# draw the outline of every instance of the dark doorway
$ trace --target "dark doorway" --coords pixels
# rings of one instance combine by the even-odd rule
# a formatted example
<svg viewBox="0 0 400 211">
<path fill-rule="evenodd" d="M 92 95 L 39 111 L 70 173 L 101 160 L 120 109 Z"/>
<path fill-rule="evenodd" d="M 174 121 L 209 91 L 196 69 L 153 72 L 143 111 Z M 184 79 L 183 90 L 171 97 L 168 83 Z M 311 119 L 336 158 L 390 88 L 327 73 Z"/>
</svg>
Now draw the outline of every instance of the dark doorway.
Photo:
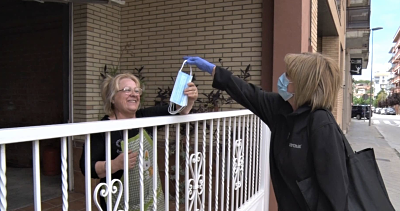
<svg viewBox="0 0 400 211">
<path fill-rule="evenodd" d="M 0 129 L 18 127 L 58 124 L 67 122 L 68 114 L 68 77 L 69 73 L 68 62 L 69 47 L 68 38 L 68 4 L 54 3 L 41 3 L 32 1 L 12 0 L 1 0 L 0 5 L 0 93 Z M 7 169 L 32 167 L 32 142 L 12 144 L 6 144 Z M 47 148 L 60 149 L 60 140 L 40 140 L 41 156 Z"/>
</svg>

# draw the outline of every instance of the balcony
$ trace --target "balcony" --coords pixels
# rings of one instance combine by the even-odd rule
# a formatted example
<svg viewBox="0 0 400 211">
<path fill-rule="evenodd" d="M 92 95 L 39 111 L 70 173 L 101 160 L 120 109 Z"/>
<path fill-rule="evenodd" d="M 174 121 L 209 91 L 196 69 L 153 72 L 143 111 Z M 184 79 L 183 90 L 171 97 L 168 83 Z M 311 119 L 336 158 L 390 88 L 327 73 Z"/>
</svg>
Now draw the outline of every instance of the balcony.
<svg viewBox="0 0 400 211">
<path fill-rule="evenodd" d="M 400 93 L 400 87 L 396 88 L 395 88 L 391 91 L 394 93 Z"/>
<path fill-rule="evenodd" d="M 392 57 L 392 59 L 391 63 L 396 63 L 400 62 L 400 50 L 397 50 L 397 53 L 393 55 L 395 56 Z"/>
<path fill-rule="evenodd" d="M 256 116 L 247 110 L 233 111 L 206 113 L 181 116 L 172 116 L 110 121 L 64 124 L 4 129 L 0 129 L 0 200 L 0 210 L 7 210 L 7 193 L 9 186 L 6 186 L 7 177 L 5 161 L 7 157 L 5 149 L 8 144 L 23 142 L 31 142 L 33 150 L 33 186 L 34 210 L 38 211 L 42 210 L 42 194 L 41 190 L 43 179 L 41 181 L 40 148 L 40 140 L 51 139 L 61 140 L 61 174 L 60 179 L 62 186 L 60 203 L 64 211 L 74 206 L 74 195 L 68 191 L 68 178 L 72 176 L 68 172 L 71 156 L 67 152 L 69 137 L 83 137 L 85 145 L 85 179 L 84 183 L 86 194 L 83 200 L 86 206 L 85 210 L 92 210 L 92 206 L 96 206 L 101 210 L 98 199 L 103 196 L 107 203 L 107 210 L 114 208 L 120 210 L 126 210 L 133 207 L 143 211 L 145 206 L 153 206 L 157 211 L 157 206 L 161 201 L 165 201 L 165 207 L 180 210 L 267 210 L 269 197 L 269 147 L 270 133 L 268 127 Z M 139 159 L 137 166 L 129 170 L 127 162 L 125 162 L 123 178 L 111 180 L 111 131 L 121 131 L 125 143 L 132 143 L 138 147 Z M 90 141 L 91 134 L 104 132 L 106 137 L 105 162 L 106 174 L 106 182 L 97 184 L 96 188 L 92 191 L 90 147 L 94 143 Z M 128 129 L 139 128 L 138 138 L 133 141 L 127 137 Z M 149 148 L 149 141 L 144 128 L 152 128 L 153 138 Z M 133 147 L 129 144 L 124 144 L 122 150 L 127 151 Z M 164 183 L 160 181 L 160 176 L 164 177 Z M 127 153 L 125 153 L 124 160 L 128 159 Z M 175 155 L 170 157 L 171 153 Z"/>
<path fill-rule="evenodd" d="M 364 69 L 368 67 L 369 53 L 370 31 L 370 0 L 350 0 L 346 2 L 347 6 L 346 19 L 346 47 L 351 58 L 362 58 L 363 60 L 362 68 Z"/>
<path fill-rule="evenodd" d="M 398 75 L 395 77 L 394 78 L 392 83 L 396 83 L 395 84 L 400 82 L 400 76 Z"/>
<path fill-rule="evenodd" d="M 400 75 L 400 62 L 398 63 L 397 64 L 393 69 L 393 73 L 398 75 L 399 73 Z"/>
</svg>

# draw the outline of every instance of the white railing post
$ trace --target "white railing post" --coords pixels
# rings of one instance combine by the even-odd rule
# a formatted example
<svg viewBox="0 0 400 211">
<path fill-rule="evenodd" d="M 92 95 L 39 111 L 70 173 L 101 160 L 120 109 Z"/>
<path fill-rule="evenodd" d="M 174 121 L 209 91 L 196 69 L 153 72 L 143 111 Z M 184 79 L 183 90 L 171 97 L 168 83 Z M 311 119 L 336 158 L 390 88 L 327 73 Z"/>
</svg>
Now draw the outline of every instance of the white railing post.
<svg viewBox="0 0 400 211">
<path fill-rule="evenodd" d="M 157 182 L 158 176 L 157 171 L 158 173 L 157 162 L 157 128 L 155 125 L 153 128 L 153 167 L 154 171 L 153 180 L 153 211 L 157 211 Z"/>
<path fill-rule="evenodd" d="M 261 154 L 262 150 L 261 152 L 262 136 L 263 126 L 263 122 L 260 118 L 259 120 L 259 126 L 260 124 L 259 130 L 259 134 L 258 149 L 259 147 L 258 152 L 258 156 L 257 165 L 259 170 L 258 173 L 258 178 L 257 183 L 258 181 L 258 188 L 256 189 L 260 190 L 261 171 L 262 170 L 261 165 Z"/>
<path fill-rule="evenodd" d="M 252 193 L 252 188 L 251 184 L 252 178 L 252 165 L 253 155 L 252 151 L 253 141 L 253 129 L 254 131 L 253 123 L 254 115 L 251 115 L 250 126 L 250 139 L 249 137 L 250 145 L 249 147 L 250 153 L 248 166 L 249 168 L 249 185 L 248 183 L 249 189 L 248 193 L 250 199 L 251 198 L 253 194 Z"/>
<path fill-rule="evenodd" d="M 67 211 L 68 209 L 68 178 L 67 165 L 68 167 L 67 158 L 67 147 L 68 149 L 67 142 L 67 137 L 62 137 L 61 144 L 61 160 L 62 166 L 61 164 L 62 176 L 62 191 L 63 211 Z"/>
<path fill-rule="evenodd" d="M 199 175 L 200 173 L 198 167 L 198 121 L 196 121 L 195 124 L 195 132 L 194 142 L 195 140 L 194 147 L 194 165 L 193 178 L 194 182 L 193 193 L 193 201 L 194 205 L 193 207 L 195 211 L 197 210 L 197 203 L 199 192 L 198 182 L 199 180 Z M 190 161 L 193 162 L 192 158 Z M 188 126 L 187 129 L 189 128 Z M 188 122 L 187 124 L 189 124 Z"/>
<path fill-rule="evenodd" d="M 143 128 L 141 128 L 139 129 L 140 137 L 140 147 L 139 156 L 140 178 L 140 211 L 144 211 L 144 166 L 143 168 L 144 162 L 144 152 L 143 147 L 144 149 L 143 136 Z"/>
<path fill-rule="evenodd" d="M 220 119 L 218 119 L 217 122 L 217 130 L 216 153 L 216 183 L 215 200 L 215 211 L 218 211 L 218 200 L 219 182 L 219 151 L 220 153 L 219 145 L 220 127 Z"/>
<path fill-rule="evenodd" d="M 243 164 L 241 163 L 242 161 L 243 156 L 242 154 L 242 150 L 243 144 L 242 146 L 243 140 L 240 136 L 241 136 L 241 117 L 240 115 L 238 120 L 237 135 L 237 140 L 240 140 L 240 145 L 239 147 L 240 151 L 239 156 L 238 154 L 239 159 L 237 159 L 238 170 L 241 171 L 235 176 L 239 179 L 237 180 L 235 180 L 236 198 L 236 210 L 238 209 L 239 205 L 239 197 L 241 186 L 242 185 L 238 186 L 237 182 L 240 182 L 240 184 L 242 180 L 241 176 L 243 171 L 242 172 Z M 237 149 L 235 148 L 235 152 L 236 151 Z"/>
<path fill-rule="evenodd" d="M 209 144 L 209 193 L 208 204 L 209 209 L 207 210 L 211 211 L 212 203 L 212 173 L 213 167 L 212 169 L 213 163 L 213 159 L 212 161 L 213 155 L 213 125 L 214 123 L 212 119 L 210 121 Z M 205 165 L 205 162 L 204 163 Z"/>
<path fill-rule="evenodd" d="M 41 210 L 41 192 L 40 173 L 40 152 L 39 148 L 40 144 L 39 145 L 39 140 L 36 140 L 32 142 L 33 158 L 33 171 L 34 199 L 34 204 L 35 210 Z"/>
<path fill-rule="evenodd" d="M 260 186 L 264 191 L 264 203 L 265 211 L 268 210 L 269 205 L 269 201 L 270 181 L 270 175 L 269 160 L 269 156 L 270 150 L 269 152 L 270 140 L 270 134 L 271 136 L 269 129 L 266 124 L 262 123 L 262 136 L 266 140 L 262 140 L 261 145 L 261 151 L 266 153 L 261 153 L 261 160 L 260 165 L 262 166 Z"/>
<path fill-rule="evenodd" d="M 222 129 L 223 129 L 222 142 L 222 168 L 221 166 L 222 174 L 221 191 L 221 211 L 225 210 L 224 209 L 224 189 L 225 169 L 225 147 L 226 149 L 225 144 L 226 129 L 225 131 L 226 125 L 226 119 L 224 116 L 223 120 L 223 124 Z"/>
<path fill-rule="evenodd" d="M 259 188 L 259 171 L 260 173 L 259 164 L 259 152 L 260 136 L 260 120 L 257 116 L 257 131 L 256 148 L 256 162 L 255 169 L 257 169 L 256 173 L 255 188 L 256 191 L 254 192 L 258 192 L 259 191 L 258 186 Z"/>
<path fill-rule="evenodd" d="M 206 174 L 205 170 L 206 152 L 206 120 L 203 120 L 203 151 L 202 149 L 203 155 L 203 160 L 202 165 L 203 163 L 202 172 L 203 190 L 202 195 L 202 199 L 200 207 L 201 208 L 199 209 L 204 211 L 205 205 L 205 195 L 206 191 L 204 191 L 206 188 Z M 200 172 L 199 173 L 200 175 Z"/>
<path fill-rule="evenodd" d="M 255 193 L 255 189 L 254 185 L 255 181 L 256 169 L 255 162 L 257 154 L 256 149 L 257 132 L 257 123 L 256 121 L 258 117 L 254 115 L 254 119 L 253 132 L 254 133 L 253 140 L 254 144 L 253 145 L 254 157 L 256 157 L 252 159 L 253 163 L 252 164 L 253 168 L 252 181 L 252 195 L 256 194 Z"/>
<path fill-rule="evenodd" d="M 130 197 L 129 190 L 129 149 L 129 145 L 128 130 L 124 130 L 123 133 L 123 135 L 124 149 L 121 149 L 125 152 L 124 155 L 124 196 L 124 209 L 127 210 L 128 210 L 129 206 L 129 195 Z"/>
<path fill-rule="evenodd" d="M 231 142 L 231 122 L 232 124 L 231 119 L 233 118 L 229 117 L 228 132 L 228 147 L 227 170 L 227 187 L 226 191 L 227 195 L 226 210 L 228 211 L 229 209 L 230 197 L 229 193 L 230 185 L 231 176 L 230 171 L 231 173 L 230 167 L 231 163 L 230 162 Z"/>
<path fill-rule="evenodd" d="M 165 125 L 165 209 L 168 210 L 169 210 L 169 125 Z"/>
<path fill-rule="evenodd" d="M 229 160 L 232 160 L 232 168 L 231 172 L 232 172 L 230 179 L 232 180 L 231 185 L 232 185 L 231 190 L 231 199 L 232 203 L 231 207 L 231 211 L 233 211 L 235 206 L 234 202 L 234 198 L 235 182 L 235 161 L 236 141 L 237 140 L 236 135 L 236 117 L 235 115 L 233 122 L 233 133 L 232 140 L 233 144 L 232 155 L 232 159 Z"/>
<path fill-rule="evenodd" d="M 244 197 L 245 203 L 247 200 L 247 195 L 248 177 L 248 173 L 249 165 L 248 167 L 249 159 L 249 155 L 248 157 L 249 149 L 249 127 L 250 117 L 251 116 L 247 115 L 246 128 L 246 142 L 245 147 L 246 145 L 246 150 L 245 155 L 246 153 L 245 160 L 245 178 L 244 187 L 245 185 Z"/>
<path fill-rule="evenodd" d="M 244 168 L 246 168 L 245 163 L 243 163 L 243 169 L 241 173 L 241 178 L 242 178 L 241 182 L 241 186 L 240 191 L 241 192 L 240 197 L 240 205 L 244 204 L 243 203 L 244 189 L 244 180 L 243 182 L 244 178 L 243 176 L 244 172 Z M 246 146 L 245 143 L 245 132 L 246 124 L 245 126 L 246 120 L 246 116 L 243 116 L 242 131 L 242 147 Z M 243 157 L 243 162 L 245 162 L 245 159 L 246 155 L 244 154 Z M 244 153 L 244 147 L 243 149 L 242 148 L 243 152 Z"/>
<path fill-rule="evenodd" d="M 90 136 L 88 133 L 85 137 L 85 185 L 86 203 L 86 209 L 87 211 L 91 211 L 92 208 L 91 203 L 91 191 L 92 193 L 91 184 L 91 149 L 91 141 Z"/>
<path fill-rule="evenodd" d="M 106 141 L 105 139 L 106 145 L 106 149 L 105 147 L 106 153 L 106 177 L 107 191 L 108 197 L 106 197 L 107 203 L 107 210 L 112 210 L 112 185 L 111 180 L 112 182 L 111 169 L 111 132 L 106 132 Z"/>
<path fill-rule="evenodd" d="M 6 149 L 5 151 L 6 145 L 4 144 L 0 144 L 0 208 L 1 208 L 0 210 L 7 210 L 7 198 L 6 179 Z"/>
</svg>

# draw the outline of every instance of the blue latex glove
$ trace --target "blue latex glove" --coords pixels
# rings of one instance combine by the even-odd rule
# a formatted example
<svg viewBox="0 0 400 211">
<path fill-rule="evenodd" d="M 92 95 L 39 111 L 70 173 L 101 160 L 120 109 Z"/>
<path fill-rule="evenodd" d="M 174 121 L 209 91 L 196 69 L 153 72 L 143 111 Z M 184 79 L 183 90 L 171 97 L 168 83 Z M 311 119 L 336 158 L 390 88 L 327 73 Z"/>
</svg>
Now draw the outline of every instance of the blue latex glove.
<svg viewBox="0 0 400 211">
<path fill-rule="evenodd" d="M 195 65 L 201 70 L 210 74 L 212 74 L 213 70 L 213 68 L 217 65 L 215 65 L 211 63 L 206 60 L 199 57 L 194 57 L 187 56 L 183 57 L 183 59 L 188 61 L 186 62 L 190 65 Z"/>
</svg>

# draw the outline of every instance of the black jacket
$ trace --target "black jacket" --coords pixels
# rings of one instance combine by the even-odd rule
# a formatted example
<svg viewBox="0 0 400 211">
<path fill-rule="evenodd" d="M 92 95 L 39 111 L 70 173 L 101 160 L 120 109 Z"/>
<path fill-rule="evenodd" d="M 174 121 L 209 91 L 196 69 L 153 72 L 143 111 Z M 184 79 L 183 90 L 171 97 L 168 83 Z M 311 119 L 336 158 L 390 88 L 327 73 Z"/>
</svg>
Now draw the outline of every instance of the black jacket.
<svg viewBox="0 0 400 211">
<path fill-rule="evenodd" d="M 263 122 L 267 124 L 271 131 L 270 158 L 270 170 L 272 182 L 280 211 L 316 210 L 331 211 L 329 210 L 342 211 L 347 210 L 348 180 L 346 167 L 344 146 L 341 140 L 341 135 L 334 120 L 326 110 L 317 110 L 310 115 L 311 107 L 307 105 L 302 106 L 293 112 L 291 105 L 282 99 L 279 94 L 264 92 L 260 88 L 246 82 L 232 75 L 232 73 L 217 66 L 213 82 L 213 87 L 225 91 L 235 100 L 261 118 Z"/>
</svg>

